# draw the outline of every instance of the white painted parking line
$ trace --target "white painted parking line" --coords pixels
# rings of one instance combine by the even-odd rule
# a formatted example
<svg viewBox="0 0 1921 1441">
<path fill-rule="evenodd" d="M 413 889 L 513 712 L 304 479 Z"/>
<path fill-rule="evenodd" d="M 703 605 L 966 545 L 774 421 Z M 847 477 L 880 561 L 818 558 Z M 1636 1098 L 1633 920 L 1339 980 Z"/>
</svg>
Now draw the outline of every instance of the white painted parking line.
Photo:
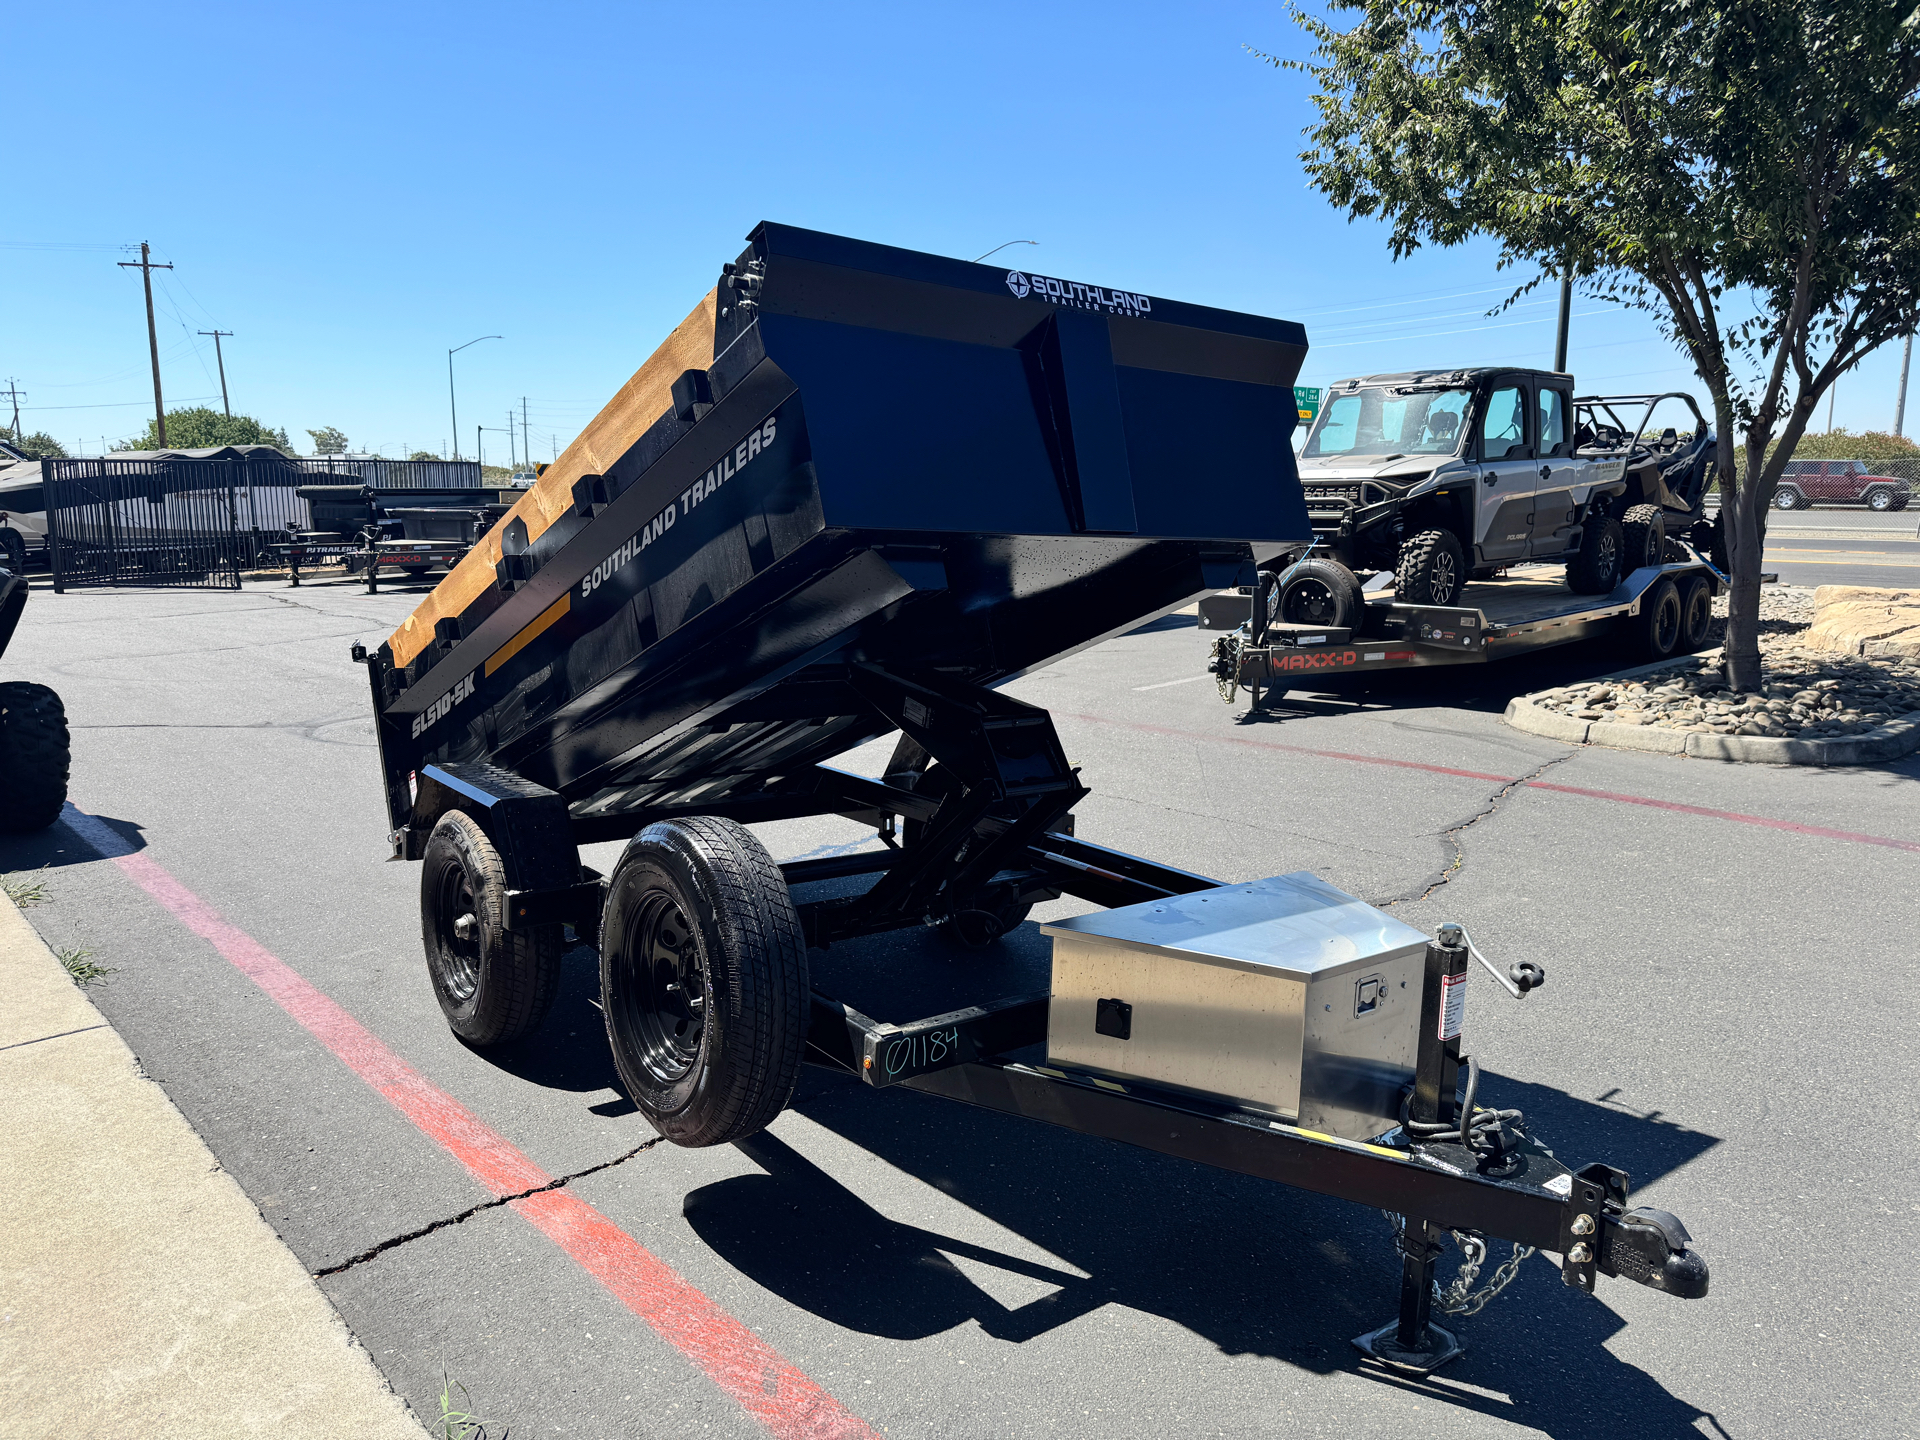
<svg viewBox="0 0 1921 1441">
<path fill-rule="evenodd" d="M 1133 687 L 1132 691 L 1141 692 L 1150 691 L 1185 684 L 1193 681 L 1213 678 L 1207 673 L 1203 673 L 1174 680 Z"/>
</svg>

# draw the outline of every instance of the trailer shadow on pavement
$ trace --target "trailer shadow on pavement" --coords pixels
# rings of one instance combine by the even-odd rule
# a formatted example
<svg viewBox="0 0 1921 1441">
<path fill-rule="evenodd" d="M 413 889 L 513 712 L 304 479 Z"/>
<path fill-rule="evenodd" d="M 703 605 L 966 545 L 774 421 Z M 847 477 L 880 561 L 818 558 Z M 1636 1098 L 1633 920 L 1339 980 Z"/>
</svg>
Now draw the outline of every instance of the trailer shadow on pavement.
<svg viewBox="0 0 1921 1441">
<path fill-rule="evenodd" d="M 770 1132 L 737 1146 L 764 1172 L 714 1182 L 685 1196 L 683 1216 L 712 1250 L 757 1285 L 841 1328 L 896 1341 L 924 1341 L 971 1322 L 999 1341 L 1021 1344 L 1111 1305 L 1173 1321 L 1230 1355 L 1267 1356 L 1318 1374 L 1363 1370 L 1347 1339 L 1392 1318 L 1396 1302 L 1394 1253 L 1384 1218 L 1345 1203 L 896 1089 L 869 1095 L 857 1082 L 810 1070 L 803 1078 L 794 1109 L 845 1140 L 989 1219 L 1024 1242 L 1019 1255 L 892 1218 Z M 1552 1260 L 1535 1259 L 1490 1309 L 1458 1328 L 1472 1350 L 1446 1374 L 1423 1381 L 1391 1380 L 1456 1406 L 1557 1436 L 1698 1436 L 1704 1413 L 1604 1347 L 1627 1323 L 1601 1301 L 1564 1289 Z M 1487 1087 L 1505 1102 L 1533 1105 L 1548 1126 L 1565 1126 L 1597 1151 L 1629 1153 L 1664 1174 L 1715 1144 L 1714 1137 L 1491 1075 Z"/>
</svg>

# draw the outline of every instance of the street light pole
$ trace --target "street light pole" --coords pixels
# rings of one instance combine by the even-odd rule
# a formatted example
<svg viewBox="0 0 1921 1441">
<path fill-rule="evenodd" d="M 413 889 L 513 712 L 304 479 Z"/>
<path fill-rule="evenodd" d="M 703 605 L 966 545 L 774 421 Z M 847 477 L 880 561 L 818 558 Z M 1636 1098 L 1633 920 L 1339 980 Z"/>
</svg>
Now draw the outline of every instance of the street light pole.
<svg viewBox="0 0 1921 1441">
<path fill-rule="evenodd" d="M 454 373 L 453 356 L 459 351 L 483 340 L 504 338 L 496 334 L 477 338 L 459 347 L 448 350 L 449 377 L 450 415 L 452 422 L 452 433 L 454 437 L 454 461 L 459 459 L 457 441 L 458 431 L 457 410 L 455 404 Z"/>
</svg>

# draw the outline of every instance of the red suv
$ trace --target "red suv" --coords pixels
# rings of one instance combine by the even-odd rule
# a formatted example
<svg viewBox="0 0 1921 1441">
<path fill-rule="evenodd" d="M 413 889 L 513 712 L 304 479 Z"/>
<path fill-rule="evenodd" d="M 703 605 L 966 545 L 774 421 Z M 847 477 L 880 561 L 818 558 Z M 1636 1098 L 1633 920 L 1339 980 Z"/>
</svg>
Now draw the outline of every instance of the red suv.
<svg viewBox="0 0 1921 1441">
<path fill-rule="evenodd" d="M 1871 474 L 1864 460 L 1788 460 L 1772 500 L 1775 507 L 1782 510 L 1798 510 L 1816 503 L 1862 503 L 1876 511 L 1898 511 L 1906 508 L 1912 495 L 1908 483 L 1895 477 Z"/>
</svg>

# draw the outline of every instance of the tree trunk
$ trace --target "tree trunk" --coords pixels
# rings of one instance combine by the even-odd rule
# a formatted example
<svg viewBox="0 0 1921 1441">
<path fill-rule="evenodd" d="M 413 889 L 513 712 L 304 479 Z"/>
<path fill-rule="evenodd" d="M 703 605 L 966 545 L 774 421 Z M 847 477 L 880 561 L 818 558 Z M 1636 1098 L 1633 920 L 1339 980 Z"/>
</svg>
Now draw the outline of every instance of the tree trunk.
<svg viewBox="0 0 1921 1441">
<path fill-rule="evenodd" d="M 1772 485 L 1765 483 L 1766 433 L 1750 429 L 1744 449 L 1745 469 L 1737 482 L 1723 486 L 1723 522 L 1727 545 L 1730 587 L 1724 646 L 1723 672 L 1729 689 L 1739 692 L 1759 691 L 1763 679 L 1759 643 L 1759 611 L 1761 565 Z"/>
</svg>

